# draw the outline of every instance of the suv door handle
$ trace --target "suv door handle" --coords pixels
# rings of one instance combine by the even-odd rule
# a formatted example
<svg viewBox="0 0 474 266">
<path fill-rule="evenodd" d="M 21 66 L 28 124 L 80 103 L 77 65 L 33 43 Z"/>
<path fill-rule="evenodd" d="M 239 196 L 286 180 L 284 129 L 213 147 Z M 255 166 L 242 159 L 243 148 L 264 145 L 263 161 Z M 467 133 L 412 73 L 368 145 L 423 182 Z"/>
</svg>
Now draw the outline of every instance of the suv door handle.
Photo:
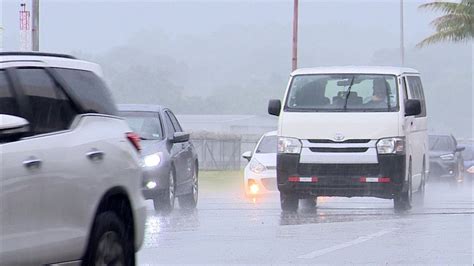
<svg viewBox="0 0 474 266">
<path fill-rule="evenodd" d="M 90 160 L 95 161 L 102 160 L 105 154 L 104 152 L 96 149 L 94 149 L 89 152 L 86 153 L 86 155 Z"/>
<path fill-rule="evenodd" d="M 43 161 L 35 157 L 31 157 L 24 161 L 23 160 L 23 165 L 27 168 L 39 168 L 41 166 L 42 162 Z"/>
</svg>

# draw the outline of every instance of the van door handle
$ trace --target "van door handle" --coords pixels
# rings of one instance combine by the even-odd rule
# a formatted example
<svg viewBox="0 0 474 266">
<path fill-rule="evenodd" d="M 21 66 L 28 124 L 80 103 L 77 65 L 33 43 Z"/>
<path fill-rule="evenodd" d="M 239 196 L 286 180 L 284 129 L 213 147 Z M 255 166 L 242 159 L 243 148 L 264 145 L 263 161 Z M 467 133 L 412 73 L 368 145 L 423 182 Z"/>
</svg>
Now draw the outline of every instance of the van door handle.
<svg viewBox="0 0 474 266">
<path fill-rule="evenodd" d="M 89 159 L 93 161 L 97 161 L 102 160 L 105 154 L 104 152 L 96 149 L 94 149 L 89 152 L 86 153 L 86 155 Z"/>
<path fill-rule="evenodd" d="M 35 157 L 31 157 L 24 161 L 23 160 L 23 165 L 27 168 L 39 168 L 41 166 L 42 162 L 41 160 Z"/>
</svg>

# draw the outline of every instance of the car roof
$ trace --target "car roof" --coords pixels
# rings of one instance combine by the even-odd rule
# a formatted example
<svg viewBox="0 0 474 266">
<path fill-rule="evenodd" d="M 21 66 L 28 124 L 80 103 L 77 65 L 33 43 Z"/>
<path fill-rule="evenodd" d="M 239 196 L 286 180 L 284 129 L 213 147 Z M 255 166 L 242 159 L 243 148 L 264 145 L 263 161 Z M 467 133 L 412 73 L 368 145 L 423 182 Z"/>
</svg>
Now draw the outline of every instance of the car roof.
<svg viewBox="0 0 474 266">
<path fill-rule="evenodd" d="M 268 137 L 266 136 L 277 136 L 277 131 L 271 131 L 266 133 L 262 136 Z"/>
<path fill-rule="evenodd" d="M 165 108 L 159 105 L 143 104 L 120 104 L 118 105 L 117 106 L 119 111 L 125 111 L 134 112 L 132 111 L 139 112 L 160 112 Z"/>
<path fill-rule="evenodd" d="M 4 64 L 11 63 L 15 63 L 15 66 L 27 66 L 32 63 L 43 63 L 46 67 L 50 67 L 85 70 L 93 72 L 102 78 L 103 74 L 101 67 L 97 64 L 90 62 L 77 59 L 70 55 L 52 53 L 36 52 L 0 52 L 0 69 L 3 68 L 8 67 L 8 65 L 2 66 Z"/>
<path fill-rule="evenodd" d="M 404 74 L 420 74 L 417 70 L 410 68 L 399 67 L 379 66 L 333 66 L 331 67 L 324 67 L 304 68 L 298 69 L 292 72 L 292 76 L 298 75 L 321 74 L 375 74 L 396 75 L 398 76 Z"/>
</svg>

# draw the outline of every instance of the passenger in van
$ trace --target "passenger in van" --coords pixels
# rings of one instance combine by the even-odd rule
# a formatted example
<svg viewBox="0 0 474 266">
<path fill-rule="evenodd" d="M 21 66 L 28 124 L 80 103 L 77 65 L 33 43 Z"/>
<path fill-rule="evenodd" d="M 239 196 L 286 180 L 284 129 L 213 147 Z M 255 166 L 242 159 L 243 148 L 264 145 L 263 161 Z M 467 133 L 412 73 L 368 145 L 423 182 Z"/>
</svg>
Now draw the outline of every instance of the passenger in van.
<svg viewBox="0 0 474 266">
<path fill-rule="evenodd" d="M 383 108 L 388 107 L 387 98 L 387 91 L 390 90 L 390 86 L 386 80 L 382 78 L 378 78 L 373 80 L 373 93 L 372 97 L 370 101 L 366 103 L 366 106 L 373 108 Z"/>
<path fill-rule="evenodd" d="M 304 85 L 295 95 L 295 103 L 296 107 L 316 107 L 328 105 L 330 102 L 329 98 L 325 97 L 325 90 L 327 81 L 317 80 Z"/>
</svg>

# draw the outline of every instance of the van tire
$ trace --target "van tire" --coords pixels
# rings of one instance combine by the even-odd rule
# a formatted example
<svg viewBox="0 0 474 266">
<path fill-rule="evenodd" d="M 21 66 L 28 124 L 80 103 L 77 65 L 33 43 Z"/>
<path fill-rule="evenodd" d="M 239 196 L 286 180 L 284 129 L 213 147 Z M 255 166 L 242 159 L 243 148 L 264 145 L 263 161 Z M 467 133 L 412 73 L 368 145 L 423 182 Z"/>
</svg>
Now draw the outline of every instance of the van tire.
<svg viewBox="0 0 474 266">
<path fill-rule="evenodd" d="M 426 163 L 424 160 L 422 170 L 422 176 L 420 185 L 418 189 L 418 191 L 413 194 L 413 201 L 416 206 L 423 206 L 424 204 L 425 191 L 426 179 Z"/>
<path fill-rule="evenodd" d="M 413 197 L 412 190 L 412 164 L 410 160 L 408 171 L 408 179 L 405 190 L 402 189 L 401 193 L 394 198 L 394 207 L 395 211 L 406 211 L 412 208 L 412 195 Z"/>
<path fill-rule="evenodd" d="M 289 192 L 280 192 L 280 199 L 281 207 L 282 211 L 288 211 L 292 212 L 297 211 L 299 203 L 299 199 L 296 194 Z"/>
</svg>

